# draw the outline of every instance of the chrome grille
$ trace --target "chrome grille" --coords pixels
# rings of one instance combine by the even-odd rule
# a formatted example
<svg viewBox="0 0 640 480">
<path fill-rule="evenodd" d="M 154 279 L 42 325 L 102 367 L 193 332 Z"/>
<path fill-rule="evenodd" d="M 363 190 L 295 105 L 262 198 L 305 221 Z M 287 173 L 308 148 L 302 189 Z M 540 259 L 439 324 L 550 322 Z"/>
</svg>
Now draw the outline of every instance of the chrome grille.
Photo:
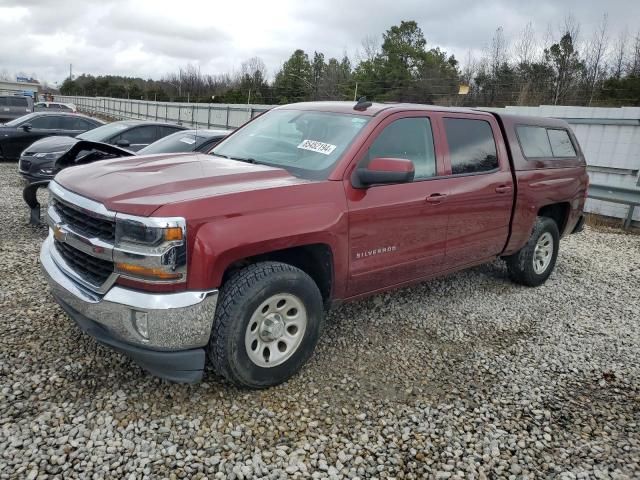
<svg viewBox="0 0 640 480">
<path fill-rule="evenodd" d="M 88 237 L 95 237 L 105 241 L 111 242 L 115 242 L 115 222 L 111 220 L 99 218 L 88 214 L 81 210 L 72 207 L 56 199 L 53 199 L 53 205 L 61 220 L 65 224 L 69 226 L 76 232 Z"/>
<path fill-rule="evenodd" d="M 57 250 L 65 261 L 74 271 L 86 281 L 93 285 L 101 286 L 113 272 L 114 268 L 113 262 L 108 261 L 96 258 L 72 247 L 64 243 L 58 242 L 57 239 L 54 243 Z"/>
</svg>

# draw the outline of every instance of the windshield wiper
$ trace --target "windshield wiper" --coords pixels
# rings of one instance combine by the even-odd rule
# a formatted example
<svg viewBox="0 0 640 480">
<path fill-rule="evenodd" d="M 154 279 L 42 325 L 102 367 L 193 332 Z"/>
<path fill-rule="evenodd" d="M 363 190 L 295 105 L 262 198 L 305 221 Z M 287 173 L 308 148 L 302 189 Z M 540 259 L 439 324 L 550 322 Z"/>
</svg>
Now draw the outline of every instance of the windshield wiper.
<svg viewBox="0 0 640 480">
<path fill-rule="evenodd" d="M 251 158 L 235 157 L 217 153 L 213 152 L 211 152 L 213 155 L 233 160 L 240 161 L 248 163 L 253 164 L 257 163 L 255 159 Z"/>
</svg>

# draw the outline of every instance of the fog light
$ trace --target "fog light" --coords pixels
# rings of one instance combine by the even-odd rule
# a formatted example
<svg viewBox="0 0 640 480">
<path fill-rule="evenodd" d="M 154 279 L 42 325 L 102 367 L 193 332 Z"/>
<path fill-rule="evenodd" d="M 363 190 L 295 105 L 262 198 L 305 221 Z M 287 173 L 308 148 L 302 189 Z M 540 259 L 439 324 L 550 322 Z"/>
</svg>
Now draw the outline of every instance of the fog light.
<svg viewBox="0 0 640 480">
<path fill-rule="evenodd" d="M 134 324 L 137 331 L 145 340 L 149 340 L 148 319 L 147 312 L 138 311 L 134 311 Z"/>
</svg>

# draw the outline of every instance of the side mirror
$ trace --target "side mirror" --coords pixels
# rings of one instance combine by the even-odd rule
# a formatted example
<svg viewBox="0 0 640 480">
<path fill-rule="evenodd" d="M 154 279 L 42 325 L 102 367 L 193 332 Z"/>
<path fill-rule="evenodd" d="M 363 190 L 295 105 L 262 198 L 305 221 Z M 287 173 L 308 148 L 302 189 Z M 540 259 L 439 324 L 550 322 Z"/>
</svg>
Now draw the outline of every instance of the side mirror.
<svg viewBox="0 0 640 480">
<path fill-rule="evenodd" d="M 130 146 L 130 142 L 128 140 L 124 139 L 121 139 L 116 142 L 116 146 L 122 147 L 125 148 Z"/>
<path fill-rule="evenodd" d="M 365 188 L 368 186 L 376 184 L 384 184 L 405 183 L 410 182 L 414 179 L 415 171 L 414 165 L 411 160 L 399 158 L 375 158 L 365 167 L 356 169 L 352 178 L 354 187 L 359 188 Z"/>
<path fill-rule="evenodd" d="M 32 125 L 30 123 L 26 123 L 26 124 L 21 125 L 22 130 L 26 132 L 28 132 L 32 130 Z"/>
</svg>

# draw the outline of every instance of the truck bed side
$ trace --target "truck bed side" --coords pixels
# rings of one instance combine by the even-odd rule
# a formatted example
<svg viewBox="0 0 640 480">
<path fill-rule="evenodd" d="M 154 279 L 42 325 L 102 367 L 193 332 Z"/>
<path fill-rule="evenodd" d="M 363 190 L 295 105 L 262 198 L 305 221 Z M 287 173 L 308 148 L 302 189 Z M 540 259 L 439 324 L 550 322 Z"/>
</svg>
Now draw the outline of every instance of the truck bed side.
<svg viewBox="0 0 640 480">
<path fill-rule="evenodd" d="M 492 112 L 498 120 L 507 145 L 516 188 L 514 207 L 512 213 L 511 230 L 507 244 L 503 253 L 509 255 L 519 250 L 528 240 L 537 216 L 542 215 L 549 216 L 557 222 L 561 236 L 572 233 L 582 214 L 588 186 L 588 178 L 584 156 L 576 138 L 568 124 L 563 120 L 540 117 L 525 117 Z M 533 126 L 567 131 L 576 152 L 576 157 L 543 157 L 527 158 L 523 152 L 517 130 L 519 126 Z"/>
</svg>

